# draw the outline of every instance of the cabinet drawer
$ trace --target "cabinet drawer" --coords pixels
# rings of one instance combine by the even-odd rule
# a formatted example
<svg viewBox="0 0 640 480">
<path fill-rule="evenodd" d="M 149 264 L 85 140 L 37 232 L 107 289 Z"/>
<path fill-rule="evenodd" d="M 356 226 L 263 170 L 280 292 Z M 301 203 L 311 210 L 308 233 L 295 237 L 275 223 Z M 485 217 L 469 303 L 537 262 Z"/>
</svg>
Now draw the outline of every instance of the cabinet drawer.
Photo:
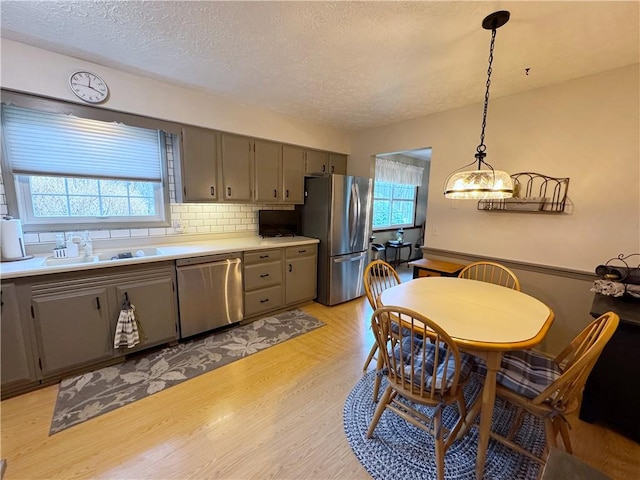
<svg viewBox="0 0 640 480">
<path fill-rule="evenodd" d="M 246 265 L 259 263 L 264 262 L 270 262 L 276 260 L 280 260 L 282 257 L 282 249 L 276 249 L 274 250 L 263 250 L 251 252 L 244 252 L 244 261 Z"/>
<path fill-rule="evenodd" d="M 274 261 L 276 262 L 262 263 L 254 265 L 245 266 L 244 273 L 245 291 L 249 291 L 274 285 L 279 285 L 282 281 L 282 265 L 281 261 Z"/>
<path fill-rule="evenodd" d="M 245 293 L 245 316 L 248 317 L 263 312 L 276 309 L 282 307 L 282 285 L 272 287 L 259 290 L 253 292 Z"/>
<path fill-rule="evenodd" d="M 286 258 L 289 259 L 306 256 L 311 256 L 311 255 L 315 256 L 317 251 L 317 244 L 311 244 L 309 245 L 304 245 L 286 248 Z"/>
</svg>

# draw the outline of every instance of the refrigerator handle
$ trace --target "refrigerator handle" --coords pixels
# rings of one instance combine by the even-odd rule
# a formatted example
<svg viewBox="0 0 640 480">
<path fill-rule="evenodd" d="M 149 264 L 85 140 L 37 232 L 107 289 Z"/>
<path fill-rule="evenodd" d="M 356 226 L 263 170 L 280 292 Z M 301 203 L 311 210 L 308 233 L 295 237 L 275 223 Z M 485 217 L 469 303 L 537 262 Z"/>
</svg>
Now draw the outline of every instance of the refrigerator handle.
<svg viewBox="0 0 640 480">
<path fill-rule="evenodd" d="M 358 219 L 356 210 L 357 200 L 356 187 L 355 183 L 351 183 L 351 193 L 349 203 L 350 224 L 349 227 L 349 245 L 351 250 L 353 250 L 355 245 L 355 239 L 357 224 Z"/>
<path fill-rule="evenodd" d="M 361 220 L 361 200 L 359 184 L 354 182 L 355 187 L 356 197 L 356 229 L 354 233 L 354 242 L 352 249 L 355 250 L 358 242 L 361 225 L 360 226 Z"/>
</svg>

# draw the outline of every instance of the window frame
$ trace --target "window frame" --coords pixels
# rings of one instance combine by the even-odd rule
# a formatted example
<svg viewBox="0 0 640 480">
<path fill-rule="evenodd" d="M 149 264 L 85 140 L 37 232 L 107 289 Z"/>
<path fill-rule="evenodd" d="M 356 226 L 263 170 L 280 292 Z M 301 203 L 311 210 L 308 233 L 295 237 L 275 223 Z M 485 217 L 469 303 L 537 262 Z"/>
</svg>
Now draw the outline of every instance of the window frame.
<svg viewBox="0 0 640 480">
<path fill-rule="evenodd" d="M 31 201 L 30 196 L 28 201 L 21 197 L 25 194 L 23 177 L 29 176 L 14 174 L 11 170 L 5 149 L 4 135 L 2 135 L 1 163 L 8 211 L 10 215 L 21 218 L 24 232 L 47 232 L 54 231 L 62 226 L 66 229 L 89 230 L 112 229 L 162 228 L 171 226 L 169 174 L 166 143 L 168 134 L 179 135 L 181 126 L 175 123 L 101 108 L 82 105 L 33 95 L 29 95 L 2 89 L 2 103 L 57 114 L 68 114 L 97 121 L 122 123 L 126 125 L 159 131 L 159 142 L 161 162 L 161 185 L 156 191 L 156 199 L 161 196 L 161 201 L 155 203 L 163 218 L 153 219 L 146 217 L 65 217 L 37 220 L 32 216 L 33 210 L 25 210 Z M 30 195 L 30 190 L 27 185 L 26 189 Z"/>
<path fill-rule="evenodd" d="M 393 189 L 395 185 L 402 185 L 396 183 L 377 181 L 374 178 L 374 191 L 372 201 L 372 231 L 377 232 L 390 231 L 394 231 L 400 228 L 412 228 L 416 227 L 417 204 L 418 198 L 418 186 L 412 185 L 404 185 L 405 186 L 412 186 L 414 190 L 413 207 L 413 217 L 411 223 L 405 224 L 394 224 L 377 227 L 373 224 L 374 210 L 376 200 L 386 200 L 391 202 L 391 209 L 393 209 L 393 202 L 407 202 L 411 201 L 407 199 L 393 199 Z M 392 186 L 392 192 L 391 199 L 380 197 L 376 197 L 376 183 L 384 183 Z"/>
</svg>

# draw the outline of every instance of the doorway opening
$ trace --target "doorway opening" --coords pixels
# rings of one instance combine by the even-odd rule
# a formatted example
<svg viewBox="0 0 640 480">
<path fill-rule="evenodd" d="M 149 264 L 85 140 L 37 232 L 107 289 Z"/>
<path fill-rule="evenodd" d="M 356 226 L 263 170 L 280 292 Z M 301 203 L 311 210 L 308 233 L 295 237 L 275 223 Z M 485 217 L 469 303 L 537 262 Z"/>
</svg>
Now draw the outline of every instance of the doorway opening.
<svg viewBox="0 0 640 480">
<path fill-rule="evenodd" d="M 391 242 L 400 240 L 404 243 L 411 242 L 410 256 L 406 261 L 417 259 L 423 257 L 421 248 L 424 242 L 424 235 L 426 220 L 430 166 L 432 149 L 427 147 L 419 149 L 379 154 L 374 157 L 374 193 L 372 219 L 372 242 L 383 245 Z"/>
</svg>

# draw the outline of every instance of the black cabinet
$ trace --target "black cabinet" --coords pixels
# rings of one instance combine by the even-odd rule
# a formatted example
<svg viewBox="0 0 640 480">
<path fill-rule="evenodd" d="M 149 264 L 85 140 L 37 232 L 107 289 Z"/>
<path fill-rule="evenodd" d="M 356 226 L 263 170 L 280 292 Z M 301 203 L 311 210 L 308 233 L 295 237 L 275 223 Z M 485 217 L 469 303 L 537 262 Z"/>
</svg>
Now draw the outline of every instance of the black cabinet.
<svg viewBox="0 0 640 480">
<path fill-rule="evenodd" d="M 640 394 L 640 333 L 640 301 L 630 299 L 619 299 L 596 294 L 590 314 L 596 318 L 608 311 L 612 311 L 620 316 L 620 322 L 616 331 L 603 350 L 586 383 L 579 418 L 590 423 L 596 422 L 601 423 L 640 443 L 640 410 L 637 405 Z"/>
</svg>

